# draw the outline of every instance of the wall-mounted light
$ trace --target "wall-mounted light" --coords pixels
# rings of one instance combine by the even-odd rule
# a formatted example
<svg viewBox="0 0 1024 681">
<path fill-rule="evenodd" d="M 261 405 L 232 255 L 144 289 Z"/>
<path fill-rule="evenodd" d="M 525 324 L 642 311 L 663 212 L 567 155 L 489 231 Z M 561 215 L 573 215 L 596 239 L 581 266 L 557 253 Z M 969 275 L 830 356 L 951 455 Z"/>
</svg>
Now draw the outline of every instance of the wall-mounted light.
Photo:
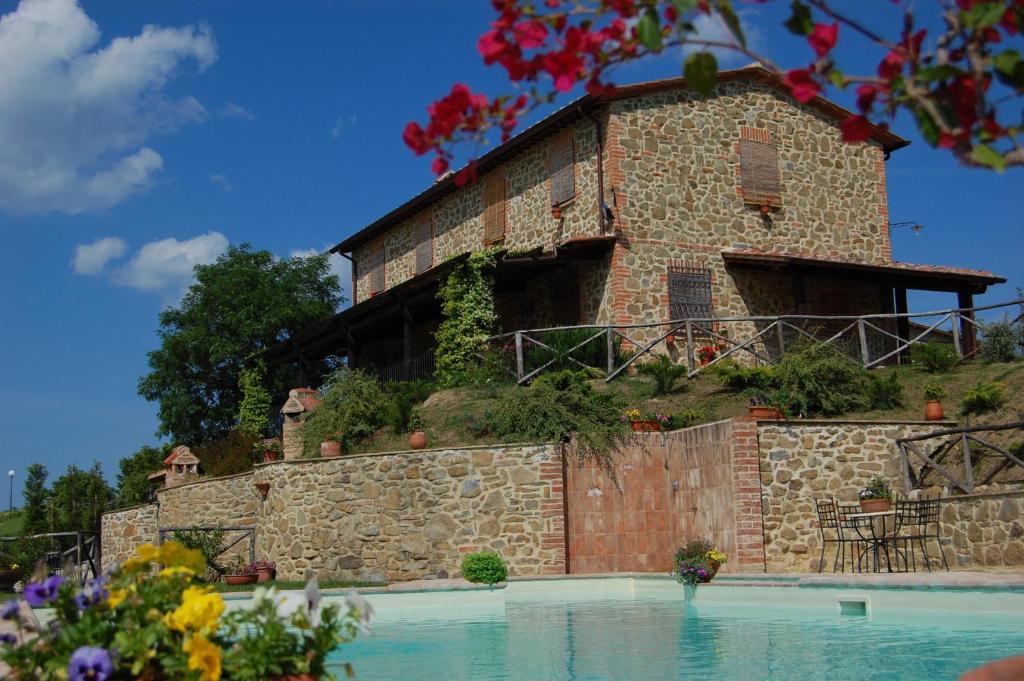
<svg viewBox="0 0 1024 681">
<path fill-rule="evenodd" d="M 908 228 L 915 233 L 915 235 L 919 234 L 924 229 L 924 225 L 915 221 L 903 221 L 899 222 L 893 222 L 888 225 L 890 230 L 897 228 Z"/>
</svg>

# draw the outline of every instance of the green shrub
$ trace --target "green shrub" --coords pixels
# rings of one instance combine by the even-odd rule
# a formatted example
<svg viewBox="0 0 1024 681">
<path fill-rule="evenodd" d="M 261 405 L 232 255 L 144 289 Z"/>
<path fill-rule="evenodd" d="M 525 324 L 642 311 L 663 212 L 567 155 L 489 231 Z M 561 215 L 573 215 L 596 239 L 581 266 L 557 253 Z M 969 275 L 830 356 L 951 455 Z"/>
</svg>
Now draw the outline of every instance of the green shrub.
<svg viewBox="0 0 1024 681">
<path fill-rule="evenodd" d="M 341 368 L 330 375 L 325 386 L 322 402 L 304 421 L 302 431 L 304 456 L 309 457 L 319 456 L 320 443 L 341 432 L 348 441 L 356 442 L 374 433 L 383 423 L 391 406 L 391 402 L 375 378 L 361 371 Z"/>
<path fill-rule="evenodd" d="M 652 377 L 654 381 L 653 396 L 667 395 L 673 393 L 676 381 L 687 373 L 687 367 L 673 362 L 667 355 L 659 355 L 656 361 L 640 364 L 637 372 Z"/>
<path fill-rule="evenodd" d="M 254 366 L 241 371 L 239 379 L 239 386 L 242 392 L 242 399 L 239 407 L 238 424 L 238 429 L 247 434 L 257 438 L 266 437 L 270 424 L 270 413 L 272 398 L 270 393 L 265 386 L 266 380 L 266 369 L 261 361 Z"/>
<path fill-rule="evenodd" d="M 471 254 L 469 258 L 455 267 L 438 290 L 443 319 L 436 332 L 436 377 L 440 386 L 451 387 L 467 384 L 467 372 L 471 372 L 477 363 L 476 354 L 483 350 L 487 338 L 492 334 L 497 318 L 494 299 L 492 272 L 500 249 L 489 248 Z"/>
<path fill-rule="evenodd" d="M 935 383 L 928 383 L 923 388 L 923 392 L 926 400 L 940 400 L 946 396 L 947 392 L 941 384 Z"/>
<path fill-rule="evenodd" d="M 507 567 L 501 556 L 493 552 L 482 551 L 467 554 L 461 564 L 461 571 L 463 576 L 467 581 L 475 583 L 493 584 L 505 581 L 508 575 Z"/>
<path fill-rule="evenodd" d="M 944 343 L 932 342 L 913 345 L 910 349 L 911 361 L 930 373 L 942 373 L 947 372 L 957 365 L 959 360 L 952 346 Z"/>
<path fill-rule="evenodd" d="M 549 385 L 553 387 L 557 390 L 565 390 L 585 384 L 586 378 L 584 372 L 570 369 L 565 369 L 542 374 L 530 384 L 534 387 L 541 385 Z"/>
<path fill-rule="evenodd" d="M 482 390 L 490 396 L 495 396 L 500 388 L 514 383 L 514 376 L 511 368 L 515 363 L 514 355 L 510 355 L 490 347 L 482 349 L 474 355 L 472 362 L 461 370 L 458 376 L 457 385 L 473 387 Z"/>
<path fill-rule="evenodd" d="M 978 415 L 997 410 L 1006 404 L 1008 398 L 1005 386 L 997 382 L 992 381 L 988 382 L 980 382 L 966 392 L 960 403 L 961 413 L 965 415 Z"/>
<path fill-rule="evenodd" d="M 261 437 L 238 430 L 233 430 L 226 437 L 196 447 L 192 449 L 193 454 L 200 460 L 202 472 L 206 475 L 213 477 L 218 477 L 245 472 L 253 469 L 253 453 L 254 447 Z"/>
<path fill-rule="evenodd" d="M 226 571 L 219 559 L 220 554 L 225 551 L 226 547 L 225 537 L 227 532 L 221 528 L 207 531 L 193 529 L 189 530 L 174 530 L 173 539 L 188 548 L 198 550 L 203 554 L 209 571 L 207 577 L 211 578 L 216 574 L 222 574 Z"/>
<path fill-rule="evenodd" d="M 1020 323 L 1013 324 L 1007 317 L 999 321 L 982 325 L 983 336 L 980 347 L 980 358 L 986 362 L 1010 362 L 1018 359 L 1018 348 L 1024 345 L 1024 326 Z"/>
<path fill-rule="evenodd" d="M 550 361 L 555 360 L 545 371 L 568 369 L 577 370 L 582 368 L 579 364 L 603 370 L 607 368 L 607 338 L 602 334 L 593 339 L 598 329 L 565 329 L 545 332 L 539 336 L 538 340 L 548 346 L 550 350 L 524 340 L 524 363 L 527 372 L 531 372 Z M 616 343 L 613 347 L 614 357 L 617 365 L 622 363 L 623 359 Z M 581 342 L 585 345 L 574 350 Z"/>
<path fill-rule="evenodd" d="M 710 367 L 712 371 L 725 387 L 739 391 L 751 389 L 760 390 L 770 389 L 775 383 L 775 375 L 774 368 L 770 366 L 747 367 L 742 366 L 732 359 L 725 359 Z"/>
<path fill-rule="evenodd" d="M 865 389 L 865 370 L 845 356 L 840 349 L 830 344 L 820 343 L 802 343 L 784 356 L 773 372 L 774 387 L 790 401 L 789 407 L 795 412 L 805 416 L 819 415 L 828 416 L 838 416 L 866 406 Z"/>
<path fill-rule="evenodd" d="M 606 463 L 611 451 L 628 432 L 628 427 L 620 420 L 625 404 L 612 393 L 597 393 L 587 384 L 575 385 L 561 391 L 546 382 L 527 389 L 513 388 L 505 393 L 496 406 L 492 418 L 492 433 L 507 442 L 575 442 L 575 454 L 583 458 L 594 458 Z"/>
<path fill-rule="evenodd" d="M 409 432 L 410 422 L 414 409 L 429 397 L 432 392 L 433 387 L 430 382 L 423 380 L 403 381 L 389 383 L 385 387 L 385 391 L 390 401 L 387 413 L 387 425 L 391 427 L 395 434 L 401 434 Z"/>
<path fill-rule="evenodd" d="M 451 417 L 446 421 L 449 427 L 460 431 L 469 435 L 474 438 L 479 439 L 489 436 L 492 432 L 492 426 L 493 414 L 487 411 L 483 415 L 471 412 L 464 412 Z"/>
<path fill-rule="evenodd" d="M 710 420 L 711 417 L 706 408 L 702 406 L 696 407 L 680 411 L 673 415 L 669 425 L 669 429 L 675 429 L 688 428 Z"/>
<path fill-rule="evenodd" d="M 904 389 L 899 381 L 897 371 L 885 376 L 874 374 L 869 375 L 866 385 L 866 397 L 871 409 L 894 409 L 903 406 Z"/>
</svg>

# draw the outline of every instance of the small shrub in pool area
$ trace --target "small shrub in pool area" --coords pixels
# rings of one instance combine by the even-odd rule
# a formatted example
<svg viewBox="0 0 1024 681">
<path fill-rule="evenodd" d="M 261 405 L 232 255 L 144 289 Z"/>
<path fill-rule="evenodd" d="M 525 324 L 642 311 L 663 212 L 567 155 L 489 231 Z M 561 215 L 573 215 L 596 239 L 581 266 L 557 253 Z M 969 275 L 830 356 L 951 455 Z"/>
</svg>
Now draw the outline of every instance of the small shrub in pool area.
<svg viewBox="0 0 1024 681">
<path fill-rule="evenodd" d="M 871 374 L 866 385 L 867 398 L 872 409 L 894 409 L 903 405 L 904 388 L 899 382 L 897 373 L 893 372 L 887 377 Z"/>
<path fill-rule="evenodd" d="M 654 380 L 653 391 L 653 397 L 672 394 L 675 390 L 677 381 L 687 373 L 686 365 L 675 364 L 667 355 L 659 355 L 656 361 L 641 364 L 638 368 L 639 373 L 650 376 Z"/>
<path fill-rule="evenodd" d="M 508 574 L 507 568 L 504 561 L 497 553 L 482 551 L 469 554 L 462 560 L 461 571 L 466 580 L 475 583 L 493 584 L 507 580 Z"/>
</svg>

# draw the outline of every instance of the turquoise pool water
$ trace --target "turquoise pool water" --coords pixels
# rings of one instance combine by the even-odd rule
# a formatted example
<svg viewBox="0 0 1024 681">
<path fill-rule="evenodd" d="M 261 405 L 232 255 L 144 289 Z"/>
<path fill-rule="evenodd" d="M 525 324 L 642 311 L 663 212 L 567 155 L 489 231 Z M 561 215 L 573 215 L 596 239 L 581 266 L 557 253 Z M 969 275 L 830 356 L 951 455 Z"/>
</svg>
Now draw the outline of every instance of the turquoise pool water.
<svg viewBox="0 0 1024 681">
<path fill-rule="evenodd" d="M 666 679 L 751 680 L 828 679 L 832 681 L 875 679 L 954 679 L 965 670 L 994 659 L 1024 652 L 1024 613 L 998 601 L 1000 594 L 957 594 L 957 609 L 943 610 L 941 594 L 928 594 L 925 608 L 901 607 L 915 598 L 905 592 L 884 608 L 882 593 L 868 594 L 873 603 L 867 616 L 840 615 L 834 590 L 819 589 L 820 594 L 795 596 L 796 589 L 745 588 L 725 595 L 726 587 L 704 589 L 690 606 L 683 602 L 680 587 L 655 589 L 648 593 L 633 589 L 586 594 L 547 589 L 541 594 L 481 593 L 434 595 L 418 604 L 406 597 L 381 596 L 373 600 L 379 615 L 373 634 L 341 649 L 333 657 L 353 663 L 358 678 L 376 681 L 497 680 L 662 681 Z M 959 607 L 973 601 L 982 609 L 996 603 L 995 611 L 970 613 Z"/>
</svg>

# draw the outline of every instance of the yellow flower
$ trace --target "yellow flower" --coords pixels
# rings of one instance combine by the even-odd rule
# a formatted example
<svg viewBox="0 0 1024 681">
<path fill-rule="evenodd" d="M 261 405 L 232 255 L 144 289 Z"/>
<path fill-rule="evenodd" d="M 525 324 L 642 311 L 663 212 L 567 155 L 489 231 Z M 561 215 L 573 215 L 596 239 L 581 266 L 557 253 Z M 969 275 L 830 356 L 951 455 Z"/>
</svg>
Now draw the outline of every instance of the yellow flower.
<svg viewBox="0 0 1024 681">
<path fill-rule="evenodd" d="M 148 562 L 156 559 L 159 553 L 159 549 L 152 544 L 147 543 L 139 546 L 136 550 L 136 558 L 141 561 Z"/>
<path fill-rule="evenodd" d="M 723 564 L 727 562 L 727 558 L 726 554 L 716 550 L 710 550 L 705 554 L 705 558 L 710 561 L 720 563 L 718 564 Z"/>
<path fill-rule="evenodd" d="M 127 597 L 129 594 L 129 589 L 112 589 L 109 593 L 107 601 L 109 607 L 113 609 L 118 607 Z"/>
<path fill-rule="evenodd" d="M 211 593 L 209 587 L 190 586 L 182 594 L 182 605 L 165 617 L 165 621 L 168 627 L 183 632 L 189 629 L 196 631 L 204 631 L 213 627 L 224 610 L 225 606 L 222 598 L 219 594 Z"/>
<path fill-rule="evenodd" d="M 219 681 L 222 672 L 221 663 L 221 649 L 201 635 L 197 634 L 186 637 L 183 646 L 183 651 L 189 654 L 188 669 L 201 672 L 201 681 Z"/>
<path fill-rule="evenodd" d="M 175 541 L 169 541 L 160 547 L 156 559 L 162 564 L 173 567 L 184 567 L 190 569 L 195 574 L 202 574 L 206 568 L 205 559 L 200 551 L 187 548 L 183 545 Z"/>
<path fill-rule="evenodd" d="M 197 574 L 191 569 L 184 566 L 175 566 L 162 569 L 157 576 L 166 578 L 181 575 L 189 577 L 193 577 Z"/>
</svg>

